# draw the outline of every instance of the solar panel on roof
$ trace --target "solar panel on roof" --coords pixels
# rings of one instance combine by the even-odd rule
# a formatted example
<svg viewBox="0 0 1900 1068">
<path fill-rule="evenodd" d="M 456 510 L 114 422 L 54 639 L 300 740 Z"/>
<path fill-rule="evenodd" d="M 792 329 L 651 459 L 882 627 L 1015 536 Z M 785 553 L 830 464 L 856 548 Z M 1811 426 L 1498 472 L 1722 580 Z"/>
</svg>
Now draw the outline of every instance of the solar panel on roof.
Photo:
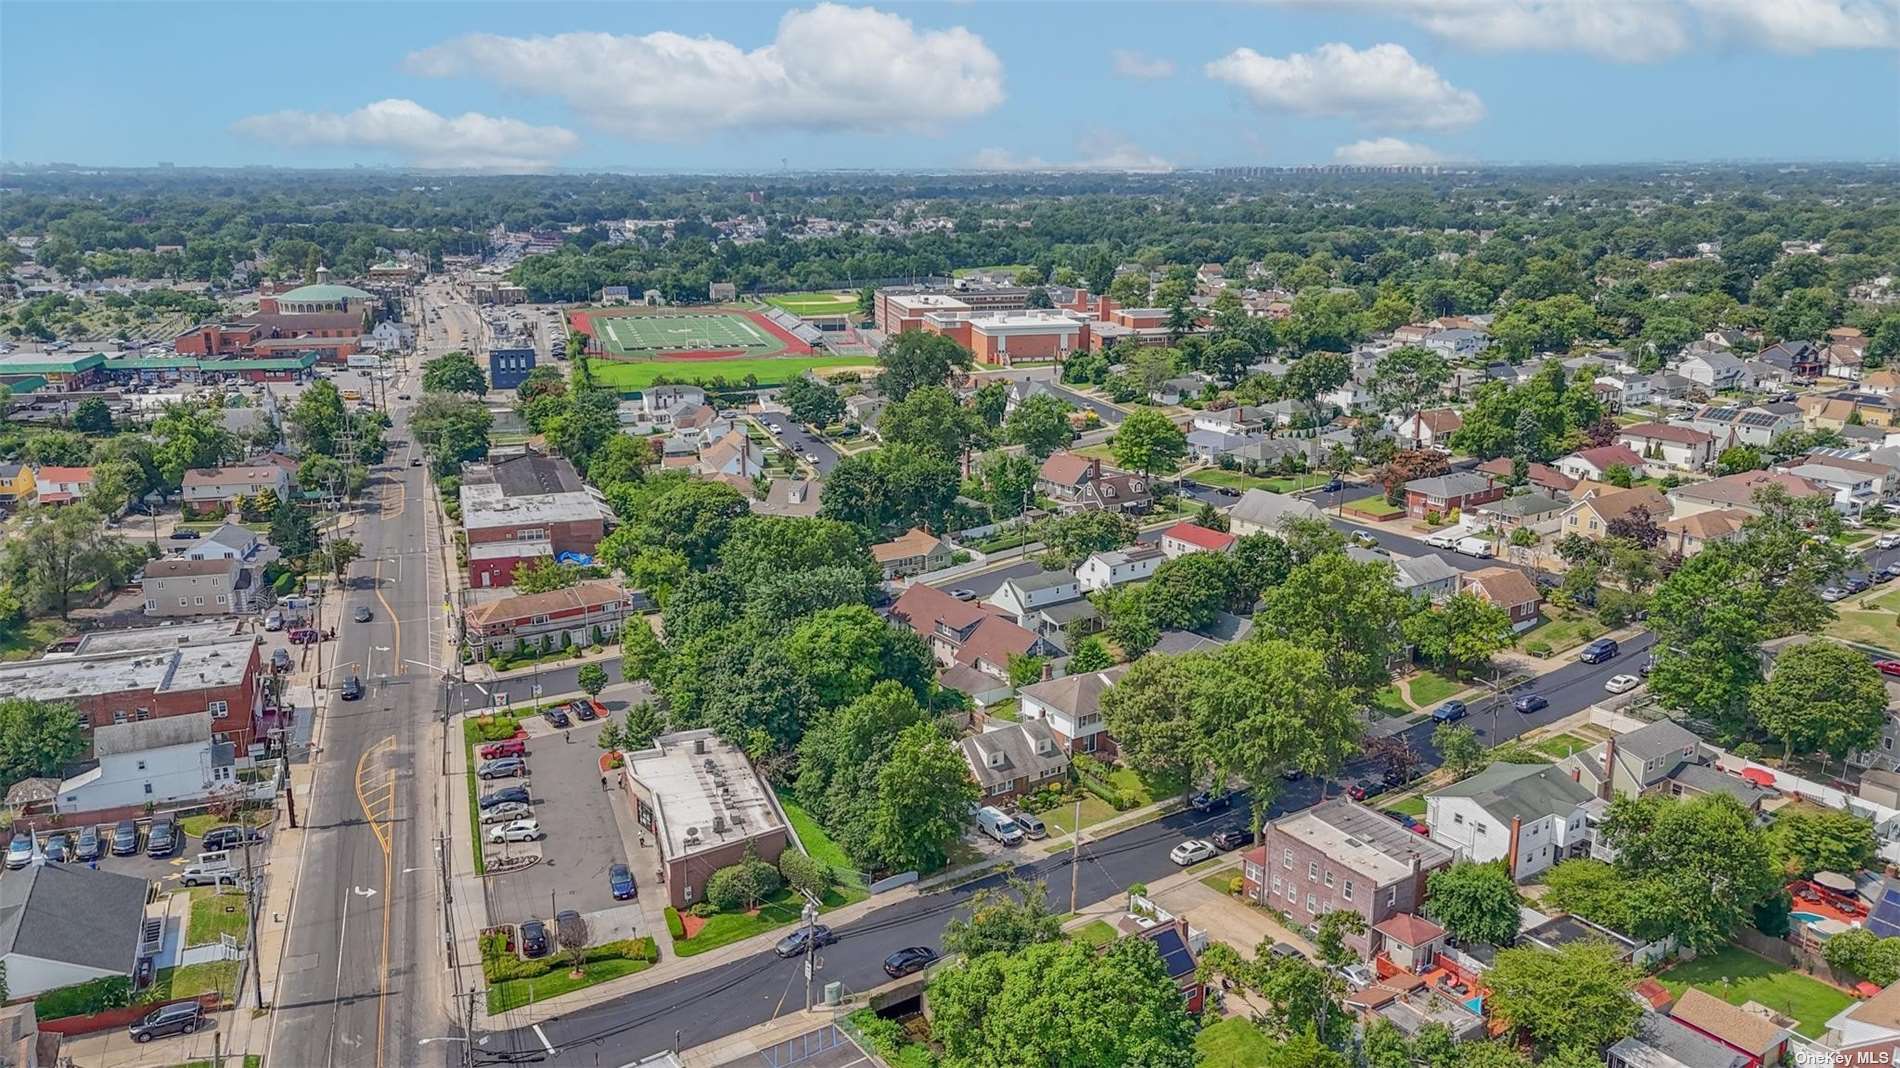
<svg viewBox="0 0 1900 1068">
<path fill-rule="evenodd" d="M 1178 930 L 1170 928 L 1159 932 L 1152 939 L 1161 956 L 1170 976 L 1178 978 L 1193 971 L 1195 967 L 1191 953 L 1182 939 Z"/>
<path fill-rule="evenodd" d="M 1880 937 L 1900 936 L 1900 888 L 1890 884 L 1884 888 L 1880 899 L 1866 921 L 1866 928 Z"/>
</svg>

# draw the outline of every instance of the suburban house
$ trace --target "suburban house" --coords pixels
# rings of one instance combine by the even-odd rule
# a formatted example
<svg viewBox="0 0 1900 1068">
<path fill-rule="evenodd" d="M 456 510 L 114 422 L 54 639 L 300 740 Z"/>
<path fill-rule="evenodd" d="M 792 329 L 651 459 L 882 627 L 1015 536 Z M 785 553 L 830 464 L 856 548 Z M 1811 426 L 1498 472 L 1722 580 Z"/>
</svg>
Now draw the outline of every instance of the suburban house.
<svg viewBox="0 0 1900 1068">
<path fill-rule="evenodd" d="M 1713 793 L 1726 793 L 1754 812 L 1770 794 L 1753 784 L 1712 767 L 1697 736 L 1670 720 L 1661 720 L 1564 757 L 1557 767 L 1593 794 L 1607 801 L 1614 796 L 1630 797 L 1658 793 L 1684 798 Z"/>
<path fill-rule="evenodd" d="M 1664 1014 L 1647 1010 L 1639 1017 L 1635 1034 L 1618 1040 L 1606 1053 L 1606 1068 L 1750 1068 L 1747 1056 L 1700 1032 Z"/>
<path fill-rule="evenodd" d="M 1589 833 L 1584 808 L 1596 795 L 1555 766 L 1494 763 L 1482 771 L 1428 795 L 1426 822 L 1433 840 L 1456 850 L 1460 856 L 1479 862 L 1503 860 L 1514 880 L 1523 881 L 1570 857 L 1588 855 Z"/>
<path fill-rule="evenodd" d="M 1628 469 L 1634 478 L 1642 478 L 1646 473 L 1643 458 L 1628 445 L 1622 443 L 1579 450 L 1558 459 L 1555 466 L 1566 476 L 1577 480 L 1604 481 L 1611 469 L 1619 466 Z"/>
<path fill-rule="evenodd" d="M 953 549 L 949 543 L 919 527 L 913 527 L 904 534 L 892 540 L 874 545 L 870 549 L 871 555 L 881 567 L 884 579 L 910 577 L 939 570 L 950 566 Z"/>
<path fill-rule="evenodd" d="M 30 468 L 20 463 L 0 463 L 0 509 L 13 509 L 31 502 L 36 492 L 35 476 Z"/>
<path fill-rule="evenodd" d="M 958 745 L 981 794 L 980 801 L 985 804 L 1002 804 L 1066 779 L 1070 756 L 1051 728 L 1043 722 L 1032 720 L 1013 723 L 998 722 L 983 732 L 960 739 Z"/>
<path fill-rule="evenodd" d="M 1092 753 L 1105 760 L 1115 758 L 1116 747 L 1111 736 L 1107 733 L 1100 706 L 1101 696 L 1128 670 L 1125 664 L 1100 671 L 1086 672 L 1038 682 L 1019 689 L 1021 719 L 1044 722 L 1053 731 L 1064 750 L 1070 753 Z"/>
<path fill-rule="evenodd" d="M 1507 535 L 1516 529 L 1525 528 L 1539 534 L 1553 533 L 1557 530 L 1561 516 L 1570 504 L 1539 492 L 1515 493 L 1477 508 L 1476 514 L 1479 519 Z"/>
<path fill-rule="evenodd" d="M 1152 943 L 1168 975 L 1175 982 L 1188 1014 L 1199 1016 L 1205 1007 L 1206 985 L 1198 974 L 1198 946 L 1205 948 L 1205 936 L 1191 928 L 1185 916 L 1151 920 L 1144 916 L 1124 915 L 1116 925 L 1127 937 L 1141 938 Z"/>
<path fill-rule="evenodd" d="M 1257 489 L 1248 489 L 1229 511 L 1230 532 L 1237 536 L 1259 533 L 1281 534 L 1281 524 L 1288 519 L 1326 521 L 1321 509 L 1310 501 L 1303 498 Z"/>
<path fill-rule="evenodd" d="M 1419 912 L 1431 874 L 1454 863 L 1453 850 L 1408 830 L 1382 813 L 1341 796 L 1264 825 L 1259 845 L 1243 854 L 1242 873 L 1248 899 L 1285 912 L 1295 927 L 1316 921 L 1322 915 L 1340 908 L 1358 912 L 1371 928 L 1394 914 Z M 1364 959 L 1371 954 L 1370 934 L 1347 934 L 1346 943 Z"/>
<path fill-rule="evenodd" d="M 1900 1044 L 1900 982 L 1889 986 L 1874 997 L 1852 1003 L 1827 1021 L 1826 1029 L 1816 1043 L 1833 1054 L 1833 1063 L 1864 1068 L 1889 1063 L 1896 1044 Z"/>
<path fill-rule="evenodd" d="M 4 965 L 9 999 L 30 998 L 50 990 L 111 977 L 130 978 L 136 967 L 151 884 L 145 879 L 75 864 L 33 864 L 0 880 L 0 965 Z"/>
<path fill-rule="evenodd" d="M 1434 512 L 1444 517 L 1454 509 L 1464 512 L 1474 511 L 1478 506 L 1503 498 L 1509 491 L 1509 487 L 1488 476 L 1470 472 L 1452 472 L 1447 474 L 1410 480 L 1402 486 L 1408 518 L 1421 519 Z"/>
<path fill-rule="evenodd" d="M 213 558 L 205 559 L 169 558 L 147 562 L 142 587 L 145 600 L 144 615 L 156 617 L 178 617 L 243 614 L 251 610 L 255 591 L 254 572 L 237 558 Z"/>
<path fill-rule="evenodd" d="M 1675 369 L 1677 373 L 1710 391 L 1751 388 L 1753 383 L 1741 359 L 1725 352 L 1699 352 L 1682 359 Z"/>
<path fill-rule="evenodd" d="M 256 533 L 237 523 L 225 522 L 212 532 L 187 547 L 180 555 L 188 560 L 235 560 L 248 562 L 257 554 L 262 542 Z"/>
<path fill-rule="evenodd" d="M 1805 425 L 1811 429 L 1829 429 L 1840 430 L 1855 425 L 1886 428 L 1900 422 L 1900 396 L 1852 391 L 1843 391 L 1829 394 L 1813 393 L 1803 395 L 1795 402 L 1802 410 Z"/>
<path fill-rule="evenodd" d="M 605 580 L 589 580 L 566 588 L 539 593 L 504 597 L 468 605 L 463 614 L 465 645 L 477 659 L 513 653 L 519 645 L 562 647 L 563 640 L 572 647 L 611 643 L 624 625 L 646 625 L 639 612 L 652 606 L 646 595 Z"/>
<path fill-rule="evenodd" d="M 1665 537 L 1658 547 L 1663 550 L 1686 557 L 1694 555 L 1710 545 L 1722 542 L 1740 540 L 1745 522 L 1753 516 L 1749 513 L 1733 507 L 1700 512 L 1663 521 L 1660 525 Z"/>
<path fill-rule="evenodd" d="M 1463 578 L 1465 590 L 1482 599 L 1507 611 L 1514 631 L 1520 633 L 1533 627 L 1539 620 L 1541 595 L 1535 583 L 1521 570 L 1512 567 L 1492 566 L 1464 573 Z"/>
<path fill-rule="evenodd" d="M 1230 552 L 1238 539 L 1232 534 L 1209 529 L 1190 522 L 1181 522 L 1163 531 L 1160 541 L 1161 552 L 1171 560 L 1193 552 Z"/>
<path fill-rule="evenodd" d="M 1752 515 L 1762 514 L 1755 500 L 1756 495 L 1768 487 L 1778 487 L 1797 499 L 1818 496 L 1834 497 L 1834 490 L 1794 474 L 1782 472 L 1751 471 L 1683 485 L 1668 493 L 1674 515 L 1678 518 L 1704 511 L 1736 508 Z"/>
<path fill-rule="evenodd" d="M 1413 556 L 1395 553 L 1378 553 L 1353 544 L 1346 549 L 1350 557 L 1361 562 L 1390 563 L 1394 569 L 1394 586 L 1401 591 L 1439 601 L 1456 593 L 1461 572 L 1437 553 L 1429 553 Z"/>
<path fill-rule="evenodd" d="M 1763 348 L 1755 356 L 1756 360 L 1785 370 L 1794 378 L 1810 380 L 1821 376 L 1826 370 L 1826 358 L 1817 345 L 1807 341 L 1782 341 Z"/>
<path fill-rule="evenodd" d="M 184 507 L 188 511 L 199 514 L 229 508 L 239 498 L 253 496 L 265 489 L 273 491 L 279 500 L 289 499 L 291 484 L 290 476 L 281 466 L 273 464 L 186 470 L 183 475 L 181 495 Z"/>
<path fill-rule="evenodd" d="M 1196 412 L 1191 422 L 1191 429 L 1235 436 L 1252 436 L 1260 434 L 1269 428 L 1269 419 L 1260 408 L 1243 405 L 1237 405 L 1229 408 Z"/>
<path fill-rule="evenodd" d="M 1802 478 L 1833 491 L 1834 509 L 1846 515 L 1853 516 L 1874 505 L 1884 505 L 1892 498 L 1896 471 L 1883 464 L 1855 459 L 1826 452 L 1817 452 L 1776 465 L 1772 470 Z"/>
<path fill-rule="evenodd" d="M 1043 571 L 1035 574 L 1008 579 L 988 598 L 988 603 L 1015 620 L 1018 625 L 1056 645 L 1063 645 L 1062 635 L 1072 632 L 1086 633 L 1099 627 L 1099 612 L 1084 596 L 1077 575 L 1067 571 Z"/>
<path fill-rule="evenodd" d="M 1696 429 L 1655 422 L 1645 422 L 1624 427 L 1618 434 L 1617 441 L 1642 455 L 1648 467 L 1660 466 L 1682 471 L 1699 471 L 1713 463 L 1716 451 L 1716 440 L 1713 435 Z"/>
<path fill-rule="evenodd" d="M 1036 487 L 1038 492 L 1053 498 L 1061 511 L 1109 510 L 1145 513 L 1153 500 L 1147 477 L 1103 468 L 1100 460 L 1069 452 L 1055 452 L 1045 460 L 1039 472 Z"/>
<path fill-rule="evenodd" d="M 785 517 L 807 518 L 816 516 L 821 508 L 824 484 L 822 480 L 788 477 L 772 479 L 764 497 L 749 500 L 749 508 L 755 514 Z"/>
<path fill-rule="evenodd" d="M 645 433 L 650 429 L 667 429 L 672 426 L 677 412 L 688 407 L 705 404 L 705 393 L 700 387 L 680 385 L 647 386 L 634 399 L 619 402 L 617 416 L 620 423 L 635 432 Z"/>
<path fill-rule="evenodd" d="M 1672 1019 L 1740 1054 L 1746 1059 L 1745 1068 L 1760 1068 L 1781 1063 L 1788 1049 L 1788 1038 L 1794 1023 L 1767 1007 L 1750 1002 L 1742 1006 L 1736 1006 L 1694 987 L 1688 987 L 1679 997 L 1668 1013 Z"/>
<path fill-rule="evenodd" d="M 1532 462 L 1526 465 L 1526 480 L 1529 486 L 1551 496 L 1566 495 L 1575 488 L 1579 480 L 1568 475 L 1547 464 Z M 1510 457 L 1498 457 L 1478 465 L 1475 470 L 1503 482 L 1510 482 L 1515 476 L 1515 463 Z"/>
<path fill-rule="evenodd" d="M 1394 428 L 1394 434 L 1398 441 L 1408 446 L 1415 444 L 1422 447 L 1449 450 L 1448 439 L 1451 434 L 1462 427 L 1463 419 L 1459 411 L 1452 408 L 1438 408 L 1421 411 L 1400 421 Z"/>
<path fill-rule="evenodd" d="M 236 788 L 236 748 L 231 742 L 215 740 L 211 715 L 207 712 L 105 725 L 94 730 L 93 751 L 97 765 L 61 782 L 55 802 L 60 813 L 88 813 L 125 807 L 201 800 Z"/>
<path fill-rule="evenodd" d="M 36 473 L 37 503 L 44 505 L 62 504 L 81 499 L 91 490 L 93 483 L 93 467 L 49 466 L 41 466 Z"/>
<path fill-rule="evenodd" d="M 1157 567 L 1168 558 L 1158 547 L 1146 544 L 1137 544 L 1124 549 L 1092 553 L 1076 570 L 1079 588 L 1086 593 L 1147 579 L 1152 576 Z"/>
<path fill-rule="evenodd" d="M 702 477 L 730 476 L 749 481 L 764 473 L 764 457 L 762 451 L 754 448 L 749 435 L 742 430 L 735 429 L 702 445 L 699 450 L 695 470 Z"/>
<path fill-rule="evenodd" d="M 1589 495 L 1573 504 L 1561 516 L 1558 529 L 1561 534 L 1577 533 L 1595 542 L 1607 536 L 1611 522 L 1633 518 L 1639 509 L 1644 510 L 1652 521 L 1660 523 L 1671 514 L 1671 500 L 1661 492 L 1648 486 Z"/>
<path fill-rule="evenodd" d="M 1645 405 L 1651 402 L 1651 375 L 1617 373 L 1597 376 L 1593 378 L 1593 387 L 1599 391 L 1599 396 L 1607 397 L 1610 407 L 1620 410 Z"/>
<path fill-rule="evenodd" d="M 1791 402 L 1778 402 L 1754 406 L 1716 405 L 1704 406 L 1693 415 L 1690 426 L 1715 437 L 1715 457 L 1724 450 L 1737 444 L 1765 448 L 1776 438 L 1801 426 L 1802 414 L 1799 405 Z"/>
<path fill-rule="evenodd" d="M 910 585 L 891 607 L 891 620 L 910 626 L 927 643 L 939 665 L 970 667 L 995 679 L 1006 680 L 1011 656 L 1054 655 L 1060 650 L 1035 633 L 1020 626 L 1005 611 L 993 605 L 961 601 L 932 586 L 920 583 Z"/>
</svg>

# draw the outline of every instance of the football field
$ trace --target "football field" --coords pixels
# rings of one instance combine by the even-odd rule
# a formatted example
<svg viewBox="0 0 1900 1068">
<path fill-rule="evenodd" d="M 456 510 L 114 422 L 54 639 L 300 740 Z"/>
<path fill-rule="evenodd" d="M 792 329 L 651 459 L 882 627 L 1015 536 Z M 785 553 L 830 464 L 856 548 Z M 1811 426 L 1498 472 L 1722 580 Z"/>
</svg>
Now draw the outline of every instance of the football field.
<svg viewBox="0 0 1900 1068">
<path fill-rule="evenodd" d="M 720 311 L 665 314 L 590 316 L 593 330 L 600 346 L 613 356 L 657 358 L 677 353 L 726 353 L 764 356 L 784 351 L 785 343 L 745 315 Z"/>
</svg>

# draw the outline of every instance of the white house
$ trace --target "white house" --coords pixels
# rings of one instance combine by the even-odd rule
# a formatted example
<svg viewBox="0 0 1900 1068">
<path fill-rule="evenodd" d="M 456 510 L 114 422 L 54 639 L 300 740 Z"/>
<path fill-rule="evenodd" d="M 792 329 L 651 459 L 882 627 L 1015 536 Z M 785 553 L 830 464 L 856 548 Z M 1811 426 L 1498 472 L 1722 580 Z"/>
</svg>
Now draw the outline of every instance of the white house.
<svg viewBox="0 0 1900 1068">
<path fill-rule="evenodd" d="M 1232 534 L 1206 528 L 1190 522 L 1181 522 L 1163 531 L 1160 541 L 1161 551 L 1167 558 L 1172 559 L 1195 552 L 1230 552 L 1238 540 Z"/>
<path fill-rule="evenodd" d="M 1224 409 L 1195 412 L 1192 422 L 1192 429 L 1241 436 L 1259 434 L 1268 428 L 1268 419 L 1261 409 L 1243 405 L 1238 405 Z"/>
<path fill-rule="evenodd" d="M 384 320 L 376 325 L 366 336 L 372 347 L 387 352 L 395 352 L 408 349 L 414 342 L 415 330 L 413 326 L 391 320 Z"/>
<path fill-rule="evenodd" d="M 1394 428 L 1395 438 L 1407 448 L 1414 443 L 1427 448 L 1448 449 L 1447 438 L 1462 426 L 1462 416 L 1456 409 L 1441 408 L 1421 411 L 1397 423 Z"/>
<path fill-rule="evenodd" d="M 658 427 L 663 428 L 672 426 L 674 413 L 679 410 L 705 404 L 705 392 L 698 387 L 681 385 L 647 386 L 637 398 L 620 402 L 617 408 L 618 419 L 624 425 Z"/>
<path fill-rule="evenodd" d="M 1621 407 L 1625 409 L 1648 404 L 1651 399 L 1651 380 L 1649 376 L 1638 374 L 1611 374 L 1594 377 L 1594 385 L 1611 387 L 1616 391 L 1615 395 Z"/>
<path fill-rule="evenodd" d="M 29 998 L 50 990 L 114 976 L 130 977 L 136 967 L 150 883 L 143 878 L 71 864 L 33 864 L 0 880 L 0 964 L 4 965 L 9 998 Z"/>
<path fill-rule="evenodd" d="M 1642 455 L 1648 467 L 1660 466 L 1681 471 L 1701 471 L 1715 460 L 1716 440 L 1712 434 L 1697 429 L 1656 422 L 1645 422 L 1623 427 L 1618 434 L 1617 441 Z"/>
<path fill-rule="evenodd" d="M 1461 857 L 1480 862 L 1504 860 L 1514 879 L 1521 881 L 1551 867 L 1565 858 L 1588 855 L 1589 839 L 1585 808 L 1595 795 L 1556 766 L 1495 763 L 1479 773 L 1427 796 L 1427 821 L 1431 838 L 1458 851 Z"/>
<path fill-rule="evenodd" d="M 1573 479 L 1601 481 L 1612 467 L 1626 466 L 1636 478 L 1644 477 L 1645 467 L 1643 458 L 1626 444 L 1614 444 L 1605 446 L 1583 449 L 1560 458 L 1553 464 L 1561 473 Z"/>
<path fill-rule="evenodd" d="M 1710 390 L 1721 390 L 1735 388 L 1751 388 L 1754 382 L 1739 358 L 1722 352 L 1700 352 L 1682 360 L 1676 368 L 1678 374 Z"/>
<path fill-rule="evenodd" d="M 1894 472 L 1883 465 L 1817 453 L 1776 466 L 1773 470 L 1806 479 L 1831 491 L 1835 510 L 1852 517 L 1874 504 L 1885 504 L 1889 498 L 1888 480 Z"/>
<path fill-rule="evenodd" d="M 1087 672 L 1032 684 L 1019 690 L 1021 719 L 1043 721 L 1053 730 L 1063 748 L 1070 753 L 1112 753 L 1113 747 L 1100 708 L 1100 698 L 1127 670 L 1126 664 L 1095 672 Z"/>
<path fill-rule="evenodd" d="M 1080 589 L 1084 592 L 1092 592 L 1146 579 L 1152 576 L 1156 568 L 1168 558 L 1161 550 L 1151 545 L 1138 544 L 1125 549 L 1092 553 L 1078 568 L 1076 574 Z"/>
<path fill-rule="evenodd" d="M 99 765 L 61 783 L 56 804 L 61 812 L 90 812 L 123 806 L 199 800 L 236 786 L 235 748 L 231 742 L 214 742 L 210 711 L 103 725 L 94 730 L 93 747 Z"/>
<path fill-rule="evenodd" d="M 1754 406 L 1718 405 L 1705 406 L 1694 413 L 1690 425 L 1695 429 L 1711 434 L 1715 439 L 1715 453 L 1718 457 L 1723 450 L 1733 445 L 1765 447 L 1782 434 L 1801 428 L 1802 410 L 1794 403 L 1778 402 Z"/>
<path fill-rule="evenodd" d="M 249 561 L 261 543 L 256 534 L 239 524 L 226 522 L 200 540 L 192 543 L 181 555 L 187 560 L 230 560 Z"/>
</svg>

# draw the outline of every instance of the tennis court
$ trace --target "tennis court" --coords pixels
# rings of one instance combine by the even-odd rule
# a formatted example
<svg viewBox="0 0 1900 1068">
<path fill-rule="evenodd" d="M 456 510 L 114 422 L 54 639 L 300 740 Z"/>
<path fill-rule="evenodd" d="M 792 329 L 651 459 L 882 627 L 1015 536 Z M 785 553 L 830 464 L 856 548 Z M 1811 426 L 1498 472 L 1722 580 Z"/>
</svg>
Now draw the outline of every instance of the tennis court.
<svg viewBox="0 0 1900 1068">
<path fill-rule="evenodd" d="M 658 358 L 679 353 L 711 353 L 762 356 L 785 351 L 785 341 L 743 313 L 710 311 L 686 313 L 634 315 L 589 315 L 593 333 L 601 349 L 614 356 Z"/>
</svg>

